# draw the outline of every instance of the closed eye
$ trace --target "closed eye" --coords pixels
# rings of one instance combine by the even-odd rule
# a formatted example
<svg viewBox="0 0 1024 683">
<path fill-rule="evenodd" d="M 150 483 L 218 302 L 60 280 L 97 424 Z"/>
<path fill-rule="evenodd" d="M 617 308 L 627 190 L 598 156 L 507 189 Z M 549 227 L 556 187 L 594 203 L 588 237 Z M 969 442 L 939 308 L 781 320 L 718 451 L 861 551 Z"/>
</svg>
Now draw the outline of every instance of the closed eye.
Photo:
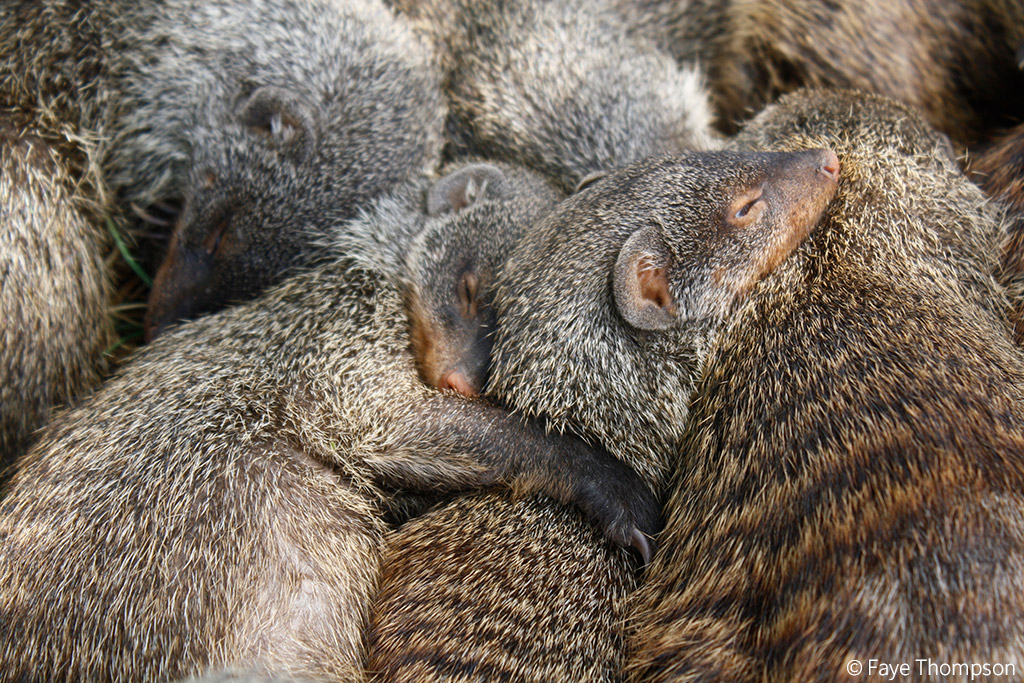
<svg viewBox="0 0 1024 683">
<path fill-rule="evenodd" d="M 735 218 L 745 218 L 763 198 L 760 194 L 759 196 L 743 205 L 734 215 Z"/>
<path fill-rule="evenodd" d="M 479 280 L 476 274 L 471 271 L 467 271 L 461 276 L 458 288 L 458 292 L 460 303 L 460 312 L 464 318 L 473 318 L 476 314 L 478 288 L 479 286 Z"/>
</svg>

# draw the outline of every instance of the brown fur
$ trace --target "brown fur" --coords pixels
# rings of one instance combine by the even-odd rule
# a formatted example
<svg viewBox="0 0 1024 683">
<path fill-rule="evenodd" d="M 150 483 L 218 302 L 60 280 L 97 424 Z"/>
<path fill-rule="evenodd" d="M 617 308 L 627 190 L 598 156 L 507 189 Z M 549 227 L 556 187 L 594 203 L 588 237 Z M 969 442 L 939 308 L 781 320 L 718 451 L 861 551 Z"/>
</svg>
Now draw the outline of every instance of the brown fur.
<svg viewBox="0 0 1024 683">
<path fill-rule="evenodd" d="M 0 468 L 26 449 L 36 428 L 46 422 L 50 406 L 68 401 L 96 385 L 106 364 L 104 352 L 114 341 L 113 320 L 107 307 L 112 296 L 105 259 L 109 237 L 98 229 L 102 207 L 97 198 L 90 202 L 86 197 L 103 197 L 101 192 L 82 190 L 90 178 L 72 170 L 75 162 L 68 160 L 85 145 L 50 139 L 16 122 L 17 118 L 0 114 L 0 278 L 4 284 L 0 293 L 0 449 Z"/>
<path fill-rule="evenodd" d="M 1024 497 L 1024 361 L 1007 333 L 1005 298 L 991 277 L 1001 233 L 1000 214 L 959 171 L 943 139 L 908 108 L 862 93 L 821 92 L 790 95 L 758 116 L 733 143 L 738 148 L 798 149 L 830 144 L 843 162 L 839 192 L 811 239 L 758 287 L 728 321 L 705 362 L 681 453 L 685 456 L 668 504 L 669 519 L 645 587 L 634 604 L 629 671 L 633 681 L 772 681 L 845 679 L 850 659 L 859 660 L 869 681 L 869 659 L 915 665 L 914 659 L 1024 665 Z"/>
<path fill-rule="evenodd" d="M 637 34 L 659 41 L 683 63 L 697 61 L 706 71 L 719 123 L 729 132 L 781 94 L 802 86 L 852 88 L 890 96 L 919 108 L 930 123 L 963 144 L 986 138 L 994 128 L 1009 125 L 1024 116 L 1024 77 L 1017 68 L 1016 51 L 1024 39 L 1024 5 L 1018 0 L 982 0 L 971 2 L 948 2 L 944 0 L 864 2 L 853 0 L 647 0 L 641 3 L 619 2 Z"/>
</svg>

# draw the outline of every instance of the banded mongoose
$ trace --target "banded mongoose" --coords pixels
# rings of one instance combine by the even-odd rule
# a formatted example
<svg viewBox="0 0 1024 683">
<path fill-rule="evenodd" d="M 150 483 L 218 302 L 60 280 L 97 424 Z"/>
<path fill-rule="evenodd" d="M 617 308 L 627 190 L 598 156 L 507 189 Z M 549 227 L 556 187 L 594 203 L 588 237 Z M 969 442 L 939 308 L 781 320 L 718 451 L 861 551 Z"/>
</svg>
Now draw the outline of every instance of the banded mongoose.
<svg viewBox="0 0 1024 683">
<path fill-rule="evenodd" d="M 500 271 L 496 295 L 497 323 L 487 395 L 558 429 L 578 430 L 633 466 L 657 491 L 678 454 L 696 365 L 704 352 L 703 341 L 733 304 L 800 244 L 835 191 L 836 157 L 830 150 L 791 154 L 698 153 L 645 160 L 598 180 L 566 201 L 525 235 Z M 622 665 L 626 598 L 636 586 L 635 566 L 601 542 L 573 512 L 539 500 L 513 501 L 496 493 L 466 497 L 409 522 L 390 539 L 369 637 L 369 668 L 379 680 L 615 680 Z M 690 208 L 678 198 L 698 192 L 706 204 Z"/>
<path fill-rule="evenodd" d="M 897 676 L 910 680 L 987 678 L 995 666 L 1024 668 L 1024 361 L 1007 327 L 1005 299 L 992 276 L 1002 232 L 1000 210 L 961 174 L 944 138 L 911 109 L 883 98 L 858 93 L 814 92 L 788 95 L 762 113 L 731 143 L 740 148 L 793 150 L 832 144 L 843 163 L 838 194 L 810 239 L 764 281 L 732 315 L 711 348 L 698 383 L 682 452 L 686 455 L 668 503 L 669 519 L 641 594 L 633 604 L 629 680 L 657 681 L 872 680 Z M 681 200 L 699 206 L 704 199 L 688 194 Z"/>
<path fill-rule="evenodd" d="M 984 145 L 971 150 L 967 163 L 968 174 L 988 195 L 1003 203 L 1011 213 L 1012 219 L 1008 223 L 1001 248 L 997 274 L 997 279 L 1006 286 L 1013 305 L 1014 338 L 1018 345 L 1024 344 L 1024 126 L 1018 126 Z"/>
<path fill-rule="evenodd" d="M 369 599 L 376 584 L 384 524 L 381 513 L 391 491 L 427 490 L 433 493 L 504 482 L 581 506 L 617 544 L 629 545 L 635 535 L 652 533 L 660 512 L 647 486 L 628 466 L 576 438 L 547 433 L 537 421 L 525 422 L 490 404 L 431 389 L 416 375 L 397 271 L 375 266 L 363 253 L 338 255 L 307 273 L 297 275 L 254 302 L 188 323 L 158 339 L 79 407 L 61 414 L 16 466 L 0 515 L 0 669 L 4 678 L 166 680 L 224 667 L 259 668 L 282 674 L 359 681 L 363 675 L 363 636 Z M 369 214 L 367 232 L 384 219 Z M 389 199 L 380 211 L 401 213 Z"/>
<path fill-rule="evenodd" d="M 20 223 L 6 230 L 35 235 L 41 247 L 20 257 L 34 265 L 62 246 L 63 234 L 74 231 L 76 244 L 99 244 L 79 257 L 91 282 L 107 276 L 100 262 L 108 247 L 107 229 L 88 207 L 97 206 L 141 232 L 170 232 L 148 221 L 177 222 L 172 249 L 156 280 L 148 322 L 151 335 L 173 322 L 251 296 L 310 258 L 313 243 L 373 197 L 406 180 L 434 170 L 440 158 L 445 108 L 429 46 L 378 1 L 278 0 L 257 4 L 228 0 L 102 1 L 47 0 L 1 4 L 0 15 L 0 104 L 18 136 L 25 134 L 62 143 L 53 180 L 38 172 L 36 183 L 53 190 L 40 196 L 40 211 L 66 217 L 55 222 Z M 111 336 L 111 323 L 101 321 L 101 330 L 57 350 L 58 336 L 37 335 L 33 346 L 20 348 L 19 374 L 30 382 L 83 367 L 90 378 L 103 365 L 94 338 Z M 92 288 L 76 299 L 50 295 L 52 272 L 39 264 L 4 286 L 22 294 L 11 303 L 24 309 L 50 309 L 55 320 L 69 319 L 110 305 L 103 288 Z M 50 403 L 68 398 L 54 385 L 32 405 L 3 403 L 4 423 L 45 412 Z M 9 337 L 23 337 L 31 333 L 13 328 L 18 314 L 6 309 L 0 317 Z M 5 425 L 3 443 L 21 443 L 38 418 L 12 432 Z M 0 168 L 0 176 L 20 177 L 14 166 Z M 15 152 L 4 135 L 4 157 Z M 51 357 L 60 357 L 57 368 L 47 366 Z"/>
<path fill-rule="evenodd" d="M 569 191 L 592 173 L 607 171 L 654 154 L 708 148 L 716 144 L 711 132 L 711 116 L 701 72 L 694 66 L 678 67 L 669 56 L 643 40 L 627 38 L 625 25 L 604 1 L 576 0 L 513 2 L 467 0 L 391 0 L 437 48 L 450 110 L 449 133 L 454 151 L 514 161 L 544 173 Z"/>
<path fill-rule="evenodd" d="M 892 97 L 921 109 L 928 121 L 962 145 L 985 139 L 996 129 L 1017 123 L 1024 114 L 1024 76 L 1018 68 L 1017 52 L 1024 39 L 1024 4 L 1017 0 L 977 0 L 951 3 L 944 0 L 905 0 L 878 2 L 851 0 L 673 0 L 615 0 L 636 35 L 655 41 L 683 64 L 697 62 L 706 72 L 717 122 L 729 133 L 780 95 L 803 86 L 859 89 Z"/>
</svg>

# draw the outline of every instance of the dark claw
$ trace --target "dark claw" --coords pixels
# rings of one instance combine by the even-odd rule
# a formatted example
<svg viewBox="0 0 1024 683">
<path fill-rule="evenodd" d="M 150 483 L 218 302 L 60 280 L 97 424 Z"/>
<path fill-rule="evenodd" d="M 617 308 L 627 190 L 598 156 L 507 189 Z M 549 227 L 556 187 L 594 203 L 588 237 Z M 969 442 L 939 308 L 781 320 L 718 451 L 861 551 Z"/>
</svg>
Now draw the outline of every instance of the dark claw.
<svg viewBox="0 0 1024 683">
<path fill-rule="evenodd" d="M 651 543 L 644 534 L 634 527 L 631 532 L 630 537 L 630 545 L 638 551 L 642 557 L 644 566 L 650 565 L 653 555 L 653 551 Z"/>
</svg>

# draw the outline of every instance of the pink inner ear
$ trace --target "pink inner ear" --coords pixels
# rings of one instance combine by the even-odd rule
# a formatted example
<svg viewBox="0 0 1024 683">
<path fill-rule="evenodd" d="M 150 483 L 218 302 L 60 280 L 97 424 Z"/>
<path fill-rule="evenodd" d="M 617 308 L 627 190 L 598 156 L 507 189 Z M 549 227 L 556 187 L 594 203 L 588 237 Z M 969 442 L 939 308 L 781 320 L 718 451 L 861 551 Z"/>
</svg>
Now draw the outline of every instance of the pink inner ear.
<svg viewBox="0 0 1024 683">
<path fill-rule="evenodd" d="M 649 257 L 641 257 L 637 263 L 637 282 L 640 298 L 650 302 L 658 308 L 669 310 L 672 304 L 672 300 L 668 287 L 667 277 L 664 268 L 655 266 Z"/>
</svg>

